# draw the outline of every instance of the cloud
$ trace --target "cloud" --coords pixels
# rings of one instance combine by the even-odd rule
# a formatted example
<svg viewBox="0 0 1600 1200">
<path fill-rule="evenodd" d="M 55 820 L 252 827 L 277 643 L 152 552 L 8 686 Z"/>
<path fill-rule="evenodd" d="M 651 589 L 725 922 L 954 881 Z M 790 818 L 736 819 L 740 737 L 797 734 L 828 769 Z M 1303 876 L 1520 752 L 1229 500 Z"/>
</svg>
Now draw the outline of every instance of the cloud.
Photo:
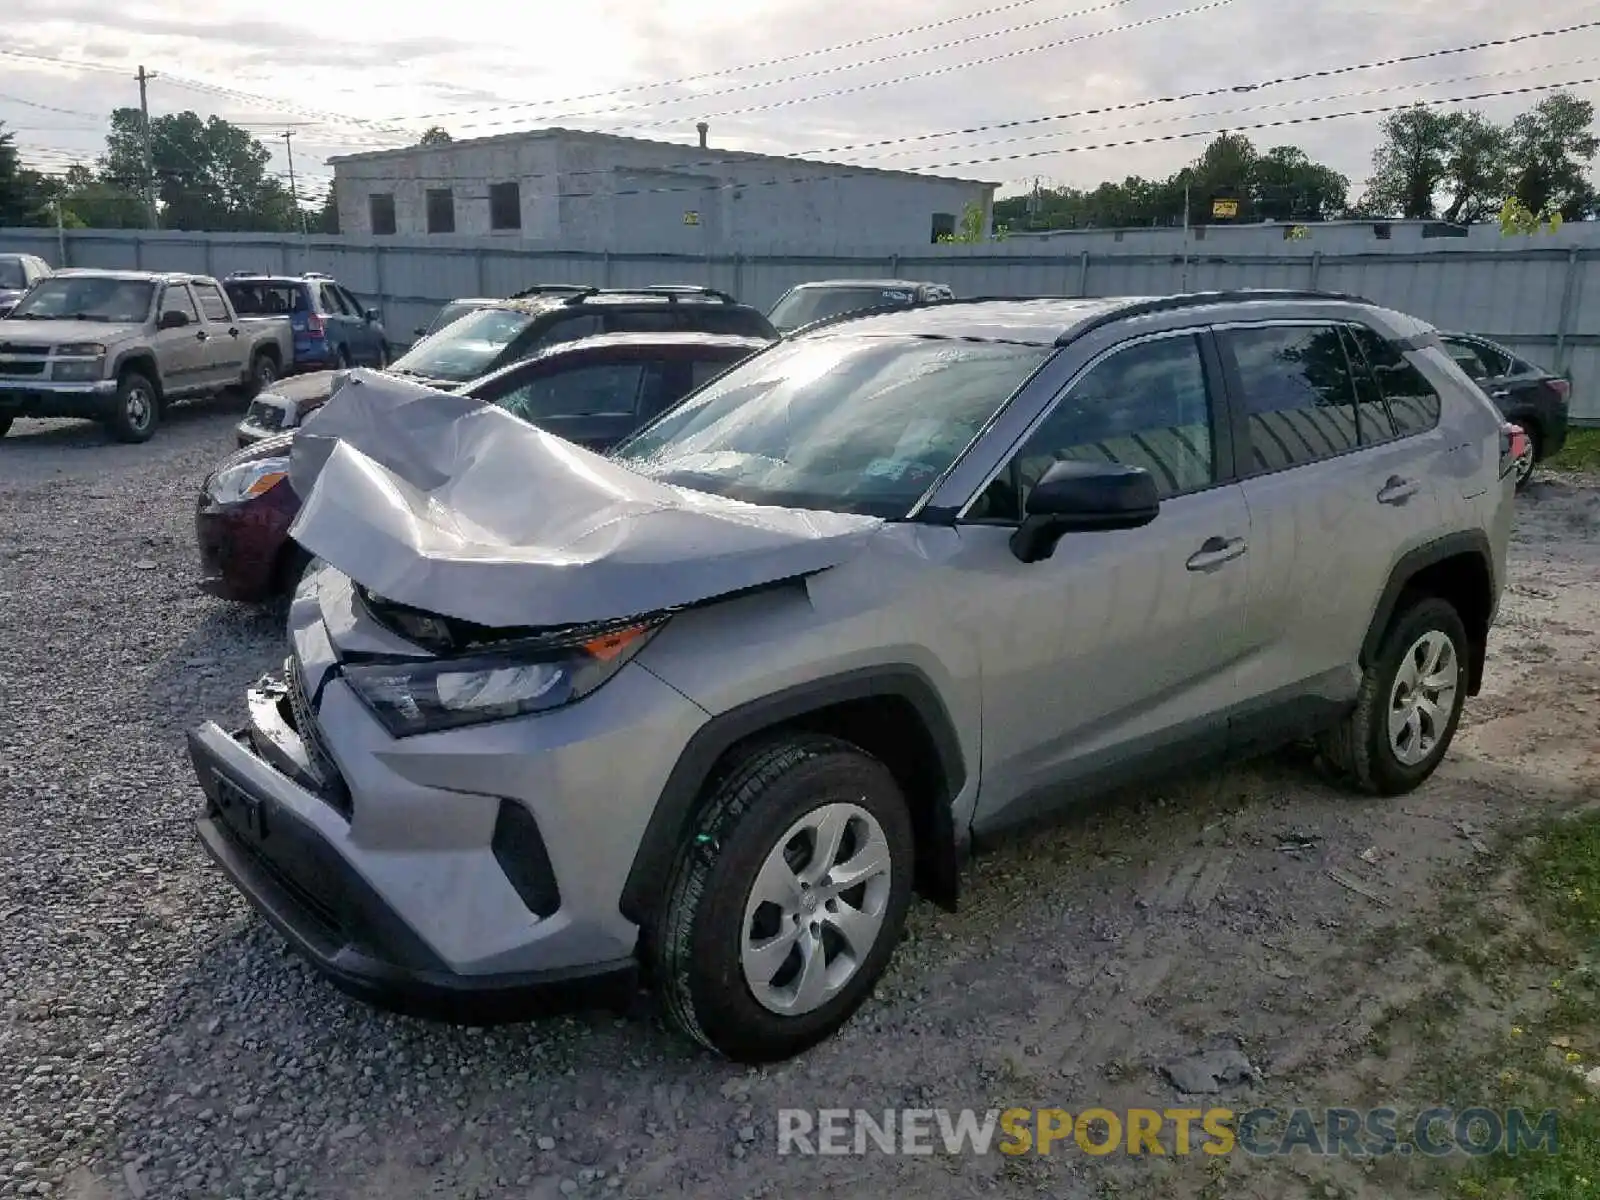
<svg viewBox="0 0 1600 1200">
<path fill-rule="evenodd" d="M 1486 0 L 1370 0 L 1357 8 L 1337 0 L 1241 0 L 1164 21 L 1152 19 L 1201 6 L 1206 0 L 1137 0 L 1026 30 L 1014 27 L 1094 6 L 1095 0 L 1026 0 L 1008 10 L 888 39 L 876 35 L 963 16 L 1002 0 L 883 0 L 872 6 L 829 0 L 652 0 L 596 0 L 555 13 L 514 0 L 455 0 L 442 31 L 439 7 L 345 0 L 337 21 L 319 32 L 250 0 L 214 0 L 201 19 L 176 0 L 147 0 L 110 9 L 91 0 L 11 0 L 0 13 L 0 47 L 49 59 L 94 61 L 99 70 L 4 56 L 3 93 L 90 116 L 51 114 L 0 99 L 0 115 L 33 161 L 51 166 L 102 149 L 97 117 L 138 100 L 131 72 L 140 61 L 159 74 L 149 91 L 153 113 L 191 109 L 243 121 L 282 157 L 276 134 L 293 127 L 297 170 L 311 187 L 331 174 L 329 155 L 408 143 L 426 124 L 442 123 L 460 138 L 555 123 L 693 143 L 697 119 L 710 121 L 713 144 L 777 153 L 834 150 L 828 158 L 1008 181 L 1085 185 L 1129 175 L 1164 176 L 1198 155 L 1206 139 L 1221 129 L 1240 130 L 1261 146 L 1292 142 L 1360 182 L 1368 171 L 1380 114 L 1315 122 L 1303 118 L 1599 76 L 1600 29 L 1237 93 L 1152 105 L 1148 101 L 1428 51 L 1594 19 L 1589 0 L 1556 0 L 1518 14 Z M 860 39 L 868 44 L 667 88 L 644 85 L 776 59 Z M 1536 94 L 1475 102 L 1487 115 L 1503 121 L 1539 99 Z M 1120 105 L 1140 106 L 1001 130 L 977 127 Z M 966 36 L 968 45 L 906 54 Z M 1094 32 L 1102 35 L 1042 50 L 1045 44 Z M 901 144 L 847 148 L 912 135 Z"/>
</svg>

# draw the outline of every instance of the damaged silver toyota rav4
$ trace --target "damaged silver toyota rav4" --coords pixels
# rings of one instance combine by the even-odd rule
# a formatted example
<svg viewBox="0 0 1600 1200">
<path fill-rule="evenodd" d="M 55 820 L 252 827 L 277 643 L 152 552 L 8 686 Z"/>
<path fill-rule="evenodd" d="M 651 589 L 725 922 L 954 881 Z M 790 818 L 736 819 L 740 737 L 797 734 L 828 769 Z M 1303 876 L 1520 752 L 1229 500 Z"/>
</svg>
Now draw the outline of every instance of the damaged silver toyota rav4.
<svg viewBox="0 0 1600 1200">
<path fill-rule="evenodd" d="M 551 988 L 655 986 L 676 1024 L 708 1046 L 745 1062 L 785 1058 L 828 1036 L 862 1004 L 891 957 L 914 889 L 949 907 L 970 841 L 1093 790 L 1310 736 L 1358 789 L 1391 796 L 1421 785 L 1447 751 L 1465 699 L 1479 689 L 1512 520 L 1511 434 L 1423 323 L 1358 299 L 1318 293 L 1242 292 L 1145 299 L 947 301 L 816 326 L 731 368 L 604 457 L 542 432 L 498 407 L 357 371 L 296 440 L 290 481 L 305 502 L 292 534 L 316 559 L 292 602 L 284 672 L 250 689 L 246 728 L 198 727 L 189 746 L 207 800 L 199 835 L 222 869 L 293 945 L 345 989 L 395 1007 L 479 1021 L 530 1012 Z"/>
</svg>

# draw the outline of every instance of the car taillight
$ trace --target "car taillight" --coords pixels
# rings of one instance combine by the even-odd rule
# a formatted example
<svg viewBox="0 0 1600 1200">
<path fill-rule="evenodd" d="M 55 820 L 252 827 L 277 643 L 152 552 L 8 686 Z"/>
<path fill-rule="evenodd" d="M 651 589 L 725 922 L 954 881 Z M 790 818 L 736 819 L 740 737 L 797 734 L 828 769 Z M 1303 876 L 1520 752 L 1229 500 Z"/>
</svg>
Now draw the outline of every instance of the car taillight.
<svg viewBox="0 0 1600 1200">
<path fill-rule="evenodd" d="M 310 311 L 307 315 L 307 332 L 314 337 L 322 337 L 325 333 L 325 324 L 320 315 Z"/>
<path fill-rule="evenodd" d="M 1553 391 L 1560 402 L 1565 403 L 1569 401 L 1571 388 L 1570 381 L 1564 378 L 1553 378 L 1546 381 L 1548 387 Z"/>
<path fill-rule="evenodd" d="M 1501 426 L 1500 443 L 1500 474 L 1503 476 L 1514 468 L 1515 463 L 1528 451 L 1530 444 L 1527 433 L 1518 425 L 1511 423 L 1506 423 Z"/>
</svg>

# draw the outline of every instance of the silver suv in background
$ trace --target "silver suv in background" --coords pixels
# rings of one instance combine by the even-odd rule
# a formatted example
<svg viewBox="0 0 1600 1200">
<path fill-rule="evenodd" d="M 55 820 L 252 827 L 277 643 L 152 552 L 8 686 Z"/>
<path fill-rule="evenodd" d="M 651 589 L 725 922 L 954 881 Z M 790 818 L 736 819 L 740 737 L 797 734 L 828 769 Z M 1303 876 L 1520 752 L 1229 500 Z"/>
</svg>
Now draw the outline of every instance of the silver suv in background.
<svg viewBox="0 0 1600 1200">
<path fill-rule="evenodd" d="M 962 856 L 977 839 L 1094 792 L 1312 735 L 1358 790 L 1396 796 L 1429 779 L 1481 682 L 1512 521 L 1514 439 L 1425 323 L 1355 298 L 1291 291 L 1149 298 L 961 301 L 840 321 L 773 345 L 700 389 L 603 458 L 466 399 L 362 371 L 307 423 L 293 450 L 290 478 L 305 502 L 293 535 L 318 558 L 292 602 L 285 670 L 249 691 L 246 727 L 200 726 L 188 742 L 206 798 L 199 834 L 218 864 L 292 943 L 344 988 L 387 1004 L 479 1018 L 580 983 L 632 988 L 642 968 L 688 1035 L 741 1061 L 779 1060 L 824 1039 L 861 1005 L 891 957 L 914 889 L 952 906 Z"/>
<path fill-rule="evenodd" d="M 881 308 L 896 308 L 954 298 L 954 292 L 948 285 L 934 282 L 890 279 L 842 279 L 803 283 L 788 290 L 769 311 L 768 318 L 779 333 L 786 335 L 815 322 L 836 318 L 846 314 Z"/>
</svg>

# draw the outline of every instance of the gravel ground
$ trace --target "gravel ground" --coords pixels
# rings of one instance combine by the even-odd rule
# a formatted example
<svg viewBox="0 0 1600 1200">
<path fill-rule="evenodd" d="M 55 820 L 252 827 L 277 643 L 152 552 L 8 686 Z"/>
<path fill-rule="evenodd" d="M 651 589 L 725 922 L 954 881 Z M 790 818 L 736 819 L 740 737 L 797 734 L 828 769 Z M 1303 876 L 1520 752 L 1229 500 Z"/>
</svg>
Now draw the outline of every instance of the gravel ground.
<svg viewBox="0 0 1600 1200">
<path fill-rule="evenodd" d="M 1359 1053 L 1374 1010 L 1415 982 L 1366 962 L 1362 938 L 1429 905 L 1439 879 L 1478 853 L 1498 823 L 1596 788 L 1600 669 L 1589 631 L 1600 626 L 1600 480 L 1544 479 L 1525 498 L 1486 693 L 1471 704 L 1456 750 L 1430 786 L 1400 803 L 1358 802 L 1325 784 L 1293 753 L 1096 808 L 996 849 L 969 868 L 963 913 L 915 909 L 908 939 L 880 993 L 839 1037 L 793 1064 L 751 1072 L 713 1060 L 666 1031 L 647 1003 L 626 1021 L 600 1014 L 481 1032 L 381 1015 L 341 996 L 294 959 L 206 864 L 190 830 L 199 803 L 181 733 L 206 716 L 241 717 L 243 685 L 282 656 L 278 618 L 197 595 L 190 520 L 199 478 L 227 449 L 237 410 L 181 409 L 150 444 L 127 448 L 75 423 L 20 422 L 0 450 L 0 940 L 0 1197 L 554 1197 L 572 1195 L 790 1196 L 1015 1195 L 1202 1194 L 1202 1161 L 777 1156 L 777 1108 L 1172 1104 L 1154 1062 L 1224 1041 L 1244 1049 L 1262 1077 L 1224 1097 L 1242 1103 L 1310 1085 L 1331 1064 Z M 1297 1176 L 1274 1182 L 1261 1195 L 1303 1195 Z"/>
</svg>

